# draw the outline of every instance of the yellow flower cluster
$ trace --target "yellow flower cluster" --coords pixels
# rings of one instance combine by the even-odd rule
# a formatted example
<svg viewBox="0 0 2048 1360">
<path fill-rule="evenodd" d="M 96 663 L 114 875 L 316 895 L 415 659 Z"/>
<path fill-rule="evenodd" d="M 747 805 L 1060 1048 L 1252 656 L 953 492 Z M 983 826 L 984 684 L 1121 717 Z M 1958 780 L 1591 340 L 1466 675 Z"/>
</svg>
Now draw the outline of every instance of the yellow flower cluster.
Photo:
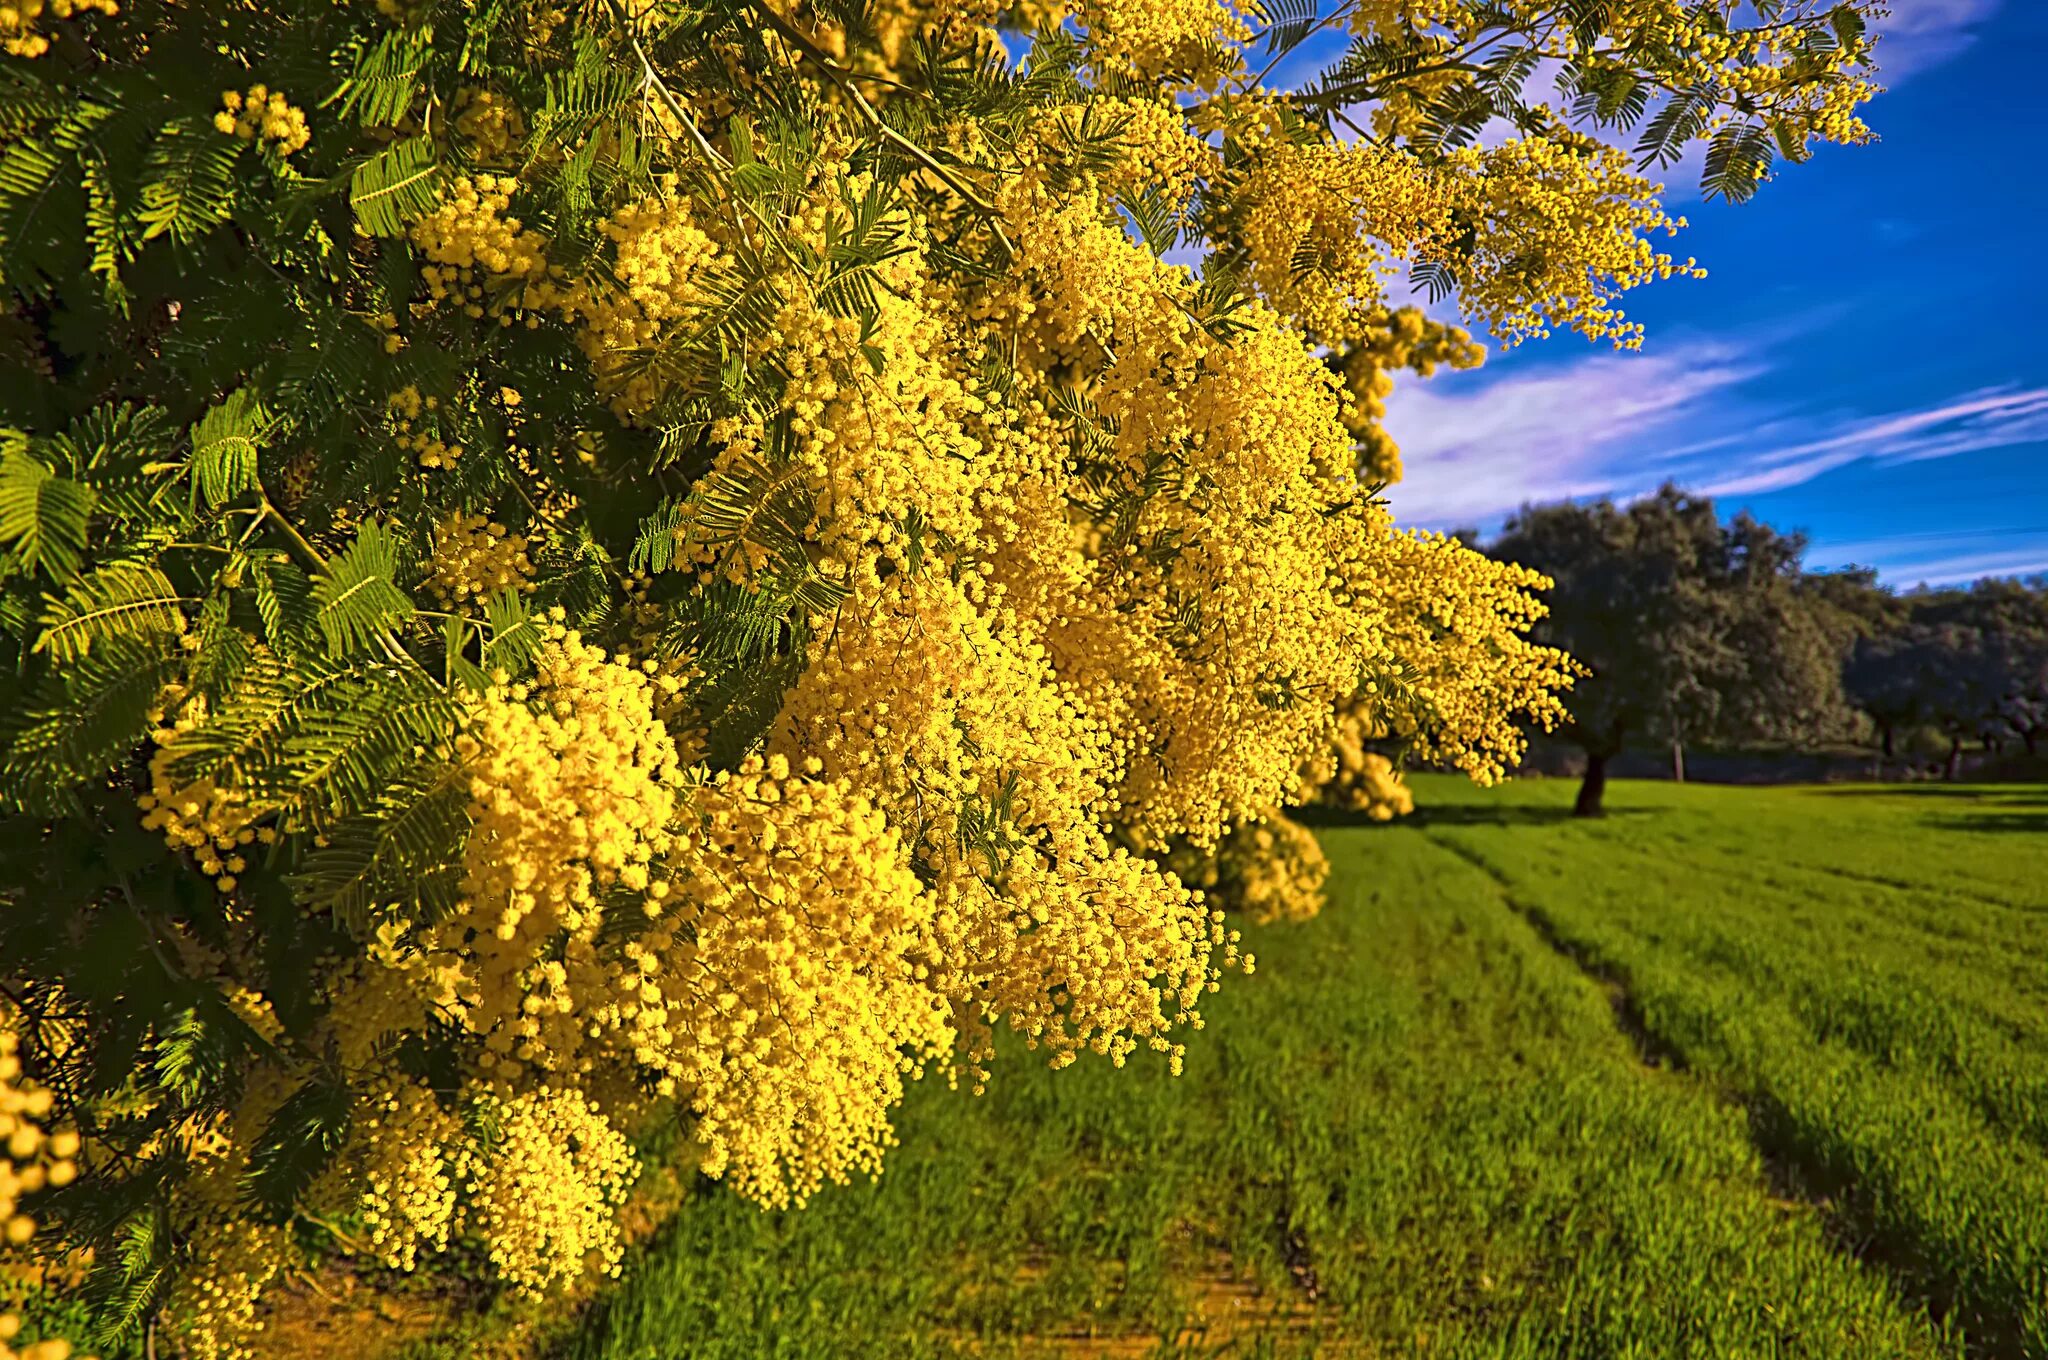
<svg viewBox="0 0 2048 1360">
<path fill-rule="evenodd" d="M 1366 743 L 1379 735 L 1370 730 L 1361 714 L 1354 709 L 1340 714 L 1334 743 L 1335 775 L 1321 790 L 1321 800 L 1331 805 L 1364 813 L 1371 821 L 1386 822 L 1414 812 L 1413 791 L 1400 779 L 1400 773 L 1386 756 L 1367 748 Z"/>
<path fill-rule="evenodd" d="M 1461 370 L 1479 367 L 1486 352 L 1464 329 L 1428 319 L 1419 308 L 1408 306 L 1392 311 L 1385 324 L 1368 329 L 1363 340 L 1344 349 L 1338 361 L 1349 403 L 1342 417 L 1357 442 L 1359 480 L 1369 485 L 1388 486 L 1401 480 L 1403 469 L 1399 447 L 1383 425 L 1387 398 L 1393 390 L 1393 371 L 1405 367 L 1427 378 L 1442 364 Z"/>
<path fill-rule="evenodd" d="M 839 781 L 794 776 L 780 756 L 695 787 L 681 781 L 674 743 L 653 710 L 666 675 L 611 659 L 557 627 L 542 655 L 537 683 L 488 692 L 460 743 L 470 767 L 472 829 L 461 917 L 428 932 L 417 987 L 452 1004 L 489 1049 L 484 1066 L 500 1081 L 553 1071 L 631 1091 L 647 1081 L 697 1109 L 704 1168 L 769 1204 L 799 1202 L 824 1181 L 876 1166 L 904 1078 L 950 1049 L 949 1005 L 931 970 L 935 903 L 910 870 L 880 811 Z M 445 1239 L 450 1214 L 446 1169 L 373 1170 L 379 1247 L 406 1261 Z M 566 1238 L 567 1228 L 515 1224 L 518 1197 L 488 1195 L 494 1236 Z M 391 1096 L 392 1114 L 424 1128 L 445 1121 L 426 1095 Z M 592 1214 L 604 1206 L 589 1180 L 570 1180 L 547 1212 L 559 1218 L 572 1191 Z M 488 1188 L 502 1154 L 483 1149 L 457 1178 Z M 512 1248 L 506 1278 L 540 1288 L 531 1257 Z M 599 929 L 620 942 L 616 954 L 599 956 Z"/>
<path fill-rule="evenodd" d="M 497 164 L 509 158 L 526 136 L 525 120 L 517 105 L 504 96 L 483 88 L 465 87 L 456 95 L 453 124 L 455 132 L 470 143 L 473 156 L 481 164 Z"/>
<path fill-rule="evenodd" d="M 577 336 L 614 408 L 624 415 L 645 412 L 659 395 L 655 382 L 628 362 L 631 352 L 654 343 L 666 328 L 686 318 L 707 299 L 700 278 L 718 260 L 718 246 L 694 223 L 688 203 L 674 199 L 623 206 L 601 229 L 616 244 L 613 274 L 618 290 L 582 287 L 558 303 L 571 319 L 582 318 Z"/>
<path fill-rule="evenodd" d="M 413 453 L 423 468 L 452 467 L 462 456 L 465 448 L 459 443 L 448 443 L 427 427 L 429 417 L 440 408 L 438 397 L 423 396 L 417 387 L 409 384 L 387 398 L 387 417 L 393 431 L 393 441 L 400 448 Z"/>
<path fill-rule="evenodd" d="M 437 210 L 416 220 L 411 230 L 413 240 L 432 262 L 421 269 L 431 302 L 454 302 L 475 320 L 490 315 L 509 327 L 514 306 L 533 312 L 559 304 L 567 296 L 558 284 L 562 272 L 546 262 L 544 237 L 527 230 L 519 218 L 505 216 L 516 181 L 510 176 L 484 174 L 458 178 Z"/>
<path fill-rule="evenodd" d="M 1469 8 L 1468 0 L 1354 0 L 1347 11 L 1350 30 L 1359 35 L 1385 37 L 1411 33 L 1425 33 L 1442 26 L 1453 25 Z"/>
<path fill-rule="evenodd" d="M 1496 147 L 1460 149 L 1438 164 L 1425 164 L 1408 152 L 1372 143 L 1300 143 L 1247 136 L 1255 153 L 1235 196 L 1252 281 L 1265 299 L 1314 338 L 1334 346 L 1362 340 L 1386 320 L 1386 284 L 1402 263 L 1438 265 L 1452 272 L 1466 314 L 1483 319 L 1506 346 L 1548 335 L 1560 325 L 1626 349 L 1640 346 L 1641 332 L 1613 303 L 1622 294 L 1651 280 L 1705 276 L 1695 263 L 1655 250 L 1650 236 L 1675 234 L 1686 222 L 1667 216 L 1657 199 L 1661 188 L 1635 174 L 1625 153 L 1609 148 L 1587 154 L 1548 137 L 1522 137 Z"/>
<path fill-rule="evenodd" d="M 592 1268 L 616 1276 L 622 1256 L 616 1216 L 639 1169 L 624 1138 L 580 1091 L 545 1086 L 507 1099 L 488 1093 L 478 1101 L 477 1118 L 489 1131 L 464 1166 L 469 1225 L 477 1233 L 499 1277 L 520 1292 L 535 1296 Z"/>
<path fill-rule="evenodd" d="M 245 141 L 267 143 L 286 156 L 303 149 L 310 142 L 310 133 L 303 112 L 290 104 L 284 95 L 259 83 L 251 86 L 246 93 L 230 90 L 223 93 L 223 110 L 214 116 L 214 125 L 223 134 L 236 136 Z"/>
<path fill-rule="evenodd" d="M 422 1249 L 430 1254 L 446 1249 L 457 1217 L 457 1179 L 467 1163 L 465 1133 L 458 1117 L 443 1109 L 430 1090 L 404 1079 L 391 1080 L 369 1100 L 370 1110 L 361 1117 L 362 1185 L 359 1209 L 372 1252 L 390 1268 L 407 1271 L 416 1269 Z"/>
<path fill-rule="evenodd" d="M 1531 643 L 1526 632 L 1546 611 L 1537 594 L 1551 583 L 1544 577 L 1519 566 L 1495 561 L 1439 534 L 1392 534 L 1387 542 L 1390 558 L 1383 585 L 1388 597 L 1384 639 L 1396 662 L 1385 677 L 1372 681 L 1341 709 L 1360 713 L 1366 734 L 1402 739 L 1416 758 L 1448 764 L 1482 784 L 1494 784 L 1518 763 L 1526 747 L 1525 724 L 1550 731 L 1567 716 L 1560 696 L 1584 670 L 1561 651 Z"/>
<path fill-rule="evenodd" d="M 1069 581 L 1042 601 L 1049 645 L 1070 685 L 1090 695 L 1102 721 L 1123 743 L 1117 817 L 1143 840 L 1214 842 L 1228 826 L 1282 800 L 1303 750 L 1316 744 L 1328 705 L 1355 687 L 1361 665 L 1379 651 L 1369 577 L 1386 517 L 1363 498 L 1352 468 L 1351 441 L 1338 419 L 1334 376 L 1265 308 L 1246 307 L 1239 334 L 1222 341 L 1193 320 L 1191 283 L 1091 215 L 1072 208 L 1018 224 L 1024 290 L 1012 303 L 1029 349 L 1047 367 L 1091 352 L 1113 355 L 1094 384 L 1094 427 L 1071 432 L 1099 441 L 1099 460 L 1065 499 L 1111 505 L 1149 482 L 1159 489 L 1107 524 L 1112 540 L 1083 540 L 1080 561 L 1042 561 L 1073 552 L 1071 533 L 1036 527 L 997 558 L 1036 556 L 1031 575 L 1064 574 Z"/>
<path fill-rule="evenodd" d="M 1318 915 L 1327 903 L 1325 888 L 1331 867 L 1313 831 L 1274 809 L 1237 827 L 1212 853 L 1187 846 L 1177 847 L 1168 860 L 1185 878 L 1210 890 L 1256 924 L 1305 921 Z"/>
<path fill-rule="evenodd" d="M 1276 812 L 1241 827 L 1222 846 L 1219 857 L 1228 896 L 1255 922 L 1302 921 L 1317 915 L 1326 903 L 1325 887 L 1331 868 L 1315 835 L 1306 827 Z"/>
<path fill-rule="evenodd" d="M 52 1093 L 23 1076 L 17 1035 L 10 1029 L 0 1029 L 0 1151 L 0 1240 L 12 1247 L 24 1246 L 35 1231 L 35 1222 L 21 1208 L 21 1197 L 49 1187 L 63 1187 L 76 1178 L 79 1137 L 69 1130 L 46 1134 L 43 1127 L 54 1106 Z"/>
<path fill-rule="evenodd" d="M 1023 157 L 1022 179 L 1043 186 L 1057 171 L 1073 184 L 1098 187 L 1105 195 L 1131 204 L 1153 191 L 1168 205 L 1186 204 L 1198 184 L 1208 181 L 1220 166 L 1218 150 L 1195 131 L 1183 106 L 1169 98 L 1099 95 L 1086 103 L 1051 106 L 1031 126 L 1028 153 Z M 1107 165 L 1075 154 L 1076 148 L 1112 137 L 1119 153 Z"/>
<path fill-rule="evenodd" d="M 1232 70 L 1237 46 L 1250 40 L 1252 31 L 1244 16 L 1260 14 L 1256 4 L 1235 9 L 1217 0 L 1082 0 L 1074 9 L 1074 17 L 1088 35 L 1090 56 L 1102 75 L 1130 77 L 1145 83 L 1161 82 L 1180 90 L 1213 89 Z"/>
<path fill-rule="evenodd" d="M 48 35 L 37 30 L 39 22 L 60 21 L 91 13 L 97 13 L 111 17 L 119 13 L 118 0 L 10 0 L 0 6 L 0 46 L 8 55 L 25 58 L 35 58 L 46 54 L 51 46 Z"/>
<path fill-rule="evenodd" d="M 255 1355 L 250 1342 L 266 1328 L 258 1307 L 264 1294 L 288 1261 L 288 1235 L 281 1229 L 253 1220 L 239 1211 L 231 1177 L 218 1170 L 208 1178 L 214 1182 L 210 1212 L 194 1224 L 187 1239 L 195 1267 L 182 1275 L 166 1300 L 165 1313 L 179 1322 L 187 1352 L 197 1360 L 248 1360 Z M 245 1160 L 245 1150 L 238 1148 L 233 1160 Z"/>
<path fill-rule="evenodd" d="M 1612 302 L 1620 293 L 1655 279 L 1706 276 L 1690 257 L 1681 263 L 1652 247 L 1650 234 L 1676 235 L 1686 221 L 1668 216 L 1657 199 L 1661 189 L 1633 172 L 1627 154 L 1610 147 L 1584 156 L 1548 138 L 1520 138 L 1494 148 L 1459 151 L 1453 161 L 1474 194 L 1470 213 L 1478 223 L 1468 262 L 1459 264 L 1462 301 L 1470 314 L 1485 318 L 1505 346 L 1550 335 L 1553 327 L 1566 325 L 1592 339 L 1611 339 L 1618 349 L 1640 348 L 1642 326 L 1627 321 Z"/>
<path fill-rule="evenodd" d="M 648 662 L 644 668 L 617 662 L 556 623 L 541 654 L 536 683 L 498 684 L 484 694 L 456 746 L 469 771 L 471 830 L 464 860 L 462 914 L 427 931 L 429 955 L 445 954 L 462 1022 L 485 1040 L 485 1070 L 508 1079 L 530 1066 L 545 1069 L 577 1055 L 583 1030 L 569 986 L 569 969 L 596 970 L 594 940 L 612 889 L 643 893 L 656 902 L 669 890 L 655 873 L 673 841 L 682 773 L 675 744 L 653 710 L 660 682 L 675 683 Z"/>
<path fill-rule="evenodd" d="M 1265 147 L 1245 176 L 1238 197 L 1252 278 L 1263 296 L 1314 336 L 1330 344 L 1354 338 L 1383 311 L 1386 283 L 1400 262 L 1414 258 L 1450 233 L 1453 210 L 1461 205 L 1462 182 L 1424 165 L 1411 154 L 1366 143 L 1300 145 L 1282 141 Z"/>
<path fill-rule="evenodd" d="M 1511 42 L 1549 58 L 1582 62 L 1596 76 L 1622 52 L 1662 91 L 1700 90 L 1712 93 L 1723 111 L 1705 120 L 1699 135 L 1708 137 L 1726 125 L 1734 107 L 1777 123 L 1785 141 L 1803 146 L 1819 141 L 1846 144 L 1867 141 L 1872 134 L 1855 112 L 1877 92 L 1871 81 L 1853 73 L 1870 57 L 1871 38 L 1807 42 L 1806 34 L 1825 25 L 1836 0 L 1796 0 L 1761 11 L 1735 0 L 1631 0 L 1601 10 L 1602 39 L 1594 53 L 1585 50 L 1577 9 L 1530 3 L 1478 4 L 1471 0 L 1355 0 L 1346 9 L 1350 29 L 1419 73 L 1375 92 L 1371 130 L 1383 140 L 1411 136 L 1423 129 L 1432 107 L 1452 86 L 1471 78 L 1474 59 Z M 1867 19 L 1875 7 L 1857 6 Z"/>
<path fill-rule="evenodd" d="M 182 735 L 203 725 L 205 707 L 194 700 L 173 723 L 154 732 L 157 748 L 150 759 L 150 791 L 137 797 L 145 829 L 161 833 L 171 850 L 190 853 L 196 866 L 224 893 L 234 891 L 254 845 L 274 843 L 276 834 L 273 828 L 253 826 L 254 816 L 241 789 L 220 786 L 212 777 L 181 784 L 172 773 Z"/>
<path fill-rule="evenodd" d="M 610 280 L 564 280 L 561 270 L 546 263 L 546 237 L 507 214 L 517 182 L 508 175 L 459 178 L 444 203 L 412 226 L 412 239 L 430 261 L 421 272 L 432 303 L 455 302 L 472 318 L 491 316 L 508 327 L 520 313 L 531 328 L 549 311 L 578 326 L 576 335 L 613 407 L 628 416 L 646 411 L 659 393 L 654 379 L 630 359 L 705 300 L 698 277 L 718 259 L 718 246 L 694 223 L 687 204 L 675 199 L 627 204 L 601 227 L 616 249 Z"/>
<path fill-rule="evenodd" d="M 77 1177 L 80 1140 L 75 1131 L 45 1132 L 54 1104 L 52 1093 L 23 1075 L 18 1036 L 0 1016 L 0 1254 L 24 1247 L 35 1233 L 36 1223 L 21 1207 L 22 1197 L 69 1184 Z M 18 1349 L 14 1344 L 23 1324 L 18 1314 L 0 1311 L 0 1360 L 66 1360 L 74 1354 L 69 1341 L 50 1337 Z"/>
<path fill-rule="evenodd" d="M 528 554 L 528 539 L 483 515 L 453 512 L 436 527 L 426 586 L 446 605 L 457 606 L 506 590 L 521 590 L 528 586 L 534 569 Z"/>
<path fill-rule="evenodd" d="M 702 1169 L 771 1207 L 802 1202 L 826 1180 L 843 1182 L 853 1170 L 878 1171 L 882 1151 L 894 1142 L 887 1113 L 901 1098 L 904 1079 L 951 1050 L 949 1007 L 933 976 L 935 903 L 905 864 L 898 839 L 879 811 L 844 782 L 796 774 L 781 756 L 751 759 L 701 790 L 675 858 L 676 892 L 647 933 L 625 948 L 612 1005 L 596 1021 L 619 1025 L 639 1060 L 684 1094 L 700 1116 L 694 1138 L 703 1146 Z"/>
</svg>

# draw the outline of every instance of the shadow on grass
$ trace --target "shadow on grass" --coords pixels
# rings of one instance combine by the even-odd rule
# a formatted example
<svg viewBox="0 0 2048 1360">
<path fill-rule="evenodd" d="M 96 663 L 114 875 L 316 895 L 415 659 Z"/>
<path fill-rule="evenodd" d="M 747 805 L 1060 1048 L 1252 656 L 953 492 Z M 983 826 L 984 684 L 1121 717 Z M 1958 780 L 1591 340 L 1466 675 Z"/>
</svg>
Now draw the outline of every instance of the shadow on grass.
<svg viewBox="0 0 2048 1360">
<path fill-rule="evenodd" d="M 1932 819 L 1925 824 L 1944 830 L 1967 833 L 2048 835 L 2048 804 L 2040 811 L 1988 811 L 1965 817 L 1943 817 Z"/>
<path fill-rule="evenodd" d="M 2048 806 L 2048 784 L 1980 785 L 1955 786 L 1925 783 L 1896 783 L 1860 785 L 1832 785 L 1817 787 L 1816 792 L 1831 798 L 1879 797 L 1976 802 L 1993 802 L 2007 806 Z"/>
<path fill-rule="evenodd" d="M 1603 819 L 1577 819 L 1570 807 L 1492 806 L 1481 804 L 1421 805 L 1414 813 L 1390 822 L 1375 821 L 1361 811 L 1313 806 L 1290 810 L 1288 816 L 1309 827 L 1408 827 L 1417 828 L 1459 826 L 1551 826 L 1571 823 L 1609 821 L 1654 816 L 1659 810 L 1638 808 L 1609 808 Z"/>
</svg>

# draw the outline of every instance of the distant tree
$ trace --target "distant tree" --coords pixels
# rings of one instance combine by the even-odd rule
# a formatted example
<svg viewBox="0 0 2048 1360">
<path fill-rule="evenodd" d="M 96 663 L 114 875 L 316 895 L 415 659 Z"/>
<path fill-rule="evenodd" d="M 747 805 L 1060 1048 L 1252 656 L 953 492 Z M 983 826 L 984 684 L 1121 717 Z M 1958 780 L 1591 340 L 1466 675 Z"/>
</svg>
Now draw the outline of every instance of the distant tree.
<svg viewBox="0 0 2048 1360">
<path fill-rule="evenodd" d="M 2048 581 L 1989 579 L 1977 582 L 1969 591 L 1963 606 L 1978 634 L 1993 721 L 2003 730 L 2020 739 L 2029 755 L 2039 754 L 2041 736 L 2048 731 Z"/>
<path fill-rule="evenodd" d="M 1878 582 L 1876 569 L 1852 566 L 1833 571 L 1808 573 L 1800 586 L 1840 642 L 1844 694 L 1849 704 L 1870 719 L 1886 759 L 1895 757 L 1898 735 L 1925 723 L 1924 700 L 1912 666 L 1905 655 L 1910 604 L 1894 591 Z"/>
<path fill-rule="evenodd" d="M 1968 588 L 1925 592 L 1905 597 L 1907 619 L 1891 644 L 1904 672 L 1885 677 L 1894 689 L 1912 689 L 1918 721 L 1938 726 L 1949 739 L 1948 774 L 1958 774 L 1961 747 L 1968 740 L 1982 740 L 1988 748 L 2016 736 L 2031 754 L 2038 753 L 2041 735 L 2048 727 L 2048 591 L 2040 584 L 2007 579 L 1984 579 Z"/>
<path fill-rule="evenodd" d="M 1567 698 L 1572 720 L 1562 733 L 1586 753 L 1586 771 L 1575 809 L 1582 816 L 1601 815 L 1609 761 L 1631 744 L 1652 743 L 1669 746 L 1675 778 L 1684 778 L 1684 747 L 1701 741 L 1806 740 L 1845 720 L 1840 658 L 1849 630 L 1841 614 L 1801 584 L 1804 541 L 1744 516 L 1723 525 L 1710 499 L 1668 487 L 1623 509 L 1609 502 L 1528 507 L 1508 522 L 1491 555 L 1537 569 L 1555 580 L 1543 640 L 1564 648 L 1593 671 Z"/>
<path fill-rule="evenodd" d="M 1929 687 L 1924 671 L 1930 658 L 1924 655 L 1925 643 L 1906 629 L 1901 618 L 1900 625 L 1857 638 L 1845 657 L 1843 683 L 1849 701 L 1869 716 L 1878 733 L 1884 758 L 1896 758 L 1898 734 L 1923 726 L 1931 719 Z"/>
<path fill-rule="evenodd" d="M 1949 742 L 1943 776 L 1951 781 L 1959 777 L 1962 748 L 1968 739 L 1981 739 L 1988 746 L 1997 727 L 1997 670 L 1975 612 L 1954 592 L 1915 599 L 1904 653 L 1913 684 L 1917 685 L 1923 719 L 1938 728 Z"/>
</svg>

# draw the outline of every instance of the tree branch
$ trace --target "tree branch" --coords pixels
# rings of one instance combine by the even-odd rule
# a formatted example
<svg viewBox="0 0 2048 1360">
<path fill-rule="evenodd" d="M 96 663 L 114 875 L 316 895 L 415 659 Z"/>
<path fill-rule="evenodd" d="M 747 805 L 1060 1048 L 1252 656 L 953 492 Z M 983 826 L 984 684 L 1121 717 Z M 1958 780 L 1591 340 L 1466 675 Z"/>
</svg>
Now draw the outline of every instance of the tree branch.
<svg viewBox="0 0 2048 1360">
<path fill-rule="evenodd" d="M 884 138 L 915 159 L 985 219 L 1006 255 L 1014 257 L 1016 250 L 1003 231 L 998 211 L 972 188 L 927 151 L 886 123 L 836 63 L 816 44 L 762 0 L 751 0 L 752 6 L 776 33 L 825 74 L 826 78 L 850 100 L 867 121 Z"/>
</svg>

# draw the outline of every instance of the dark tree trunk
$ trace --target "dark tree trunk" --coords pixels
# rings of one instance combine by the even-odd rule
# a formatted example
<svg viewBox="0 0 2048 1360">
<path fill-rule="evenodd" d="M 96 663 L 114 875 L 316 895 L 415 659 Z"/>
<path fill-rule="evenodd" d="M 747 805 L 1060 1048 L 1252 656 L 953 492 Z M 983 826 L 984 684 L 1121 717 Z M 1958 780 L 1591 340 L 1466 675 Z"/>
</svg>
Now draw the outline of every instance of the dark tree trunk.
<svg viewBox="0 0 2048 1360">
<path fill-rule="evenodd" d="M 1683 744 L 1678 740 L 1674 739 L 1671 745 L 1673 778 L 1676 783 L 1684 783 L 1686 779 L 1686 770 Z"/>
<path fill-rule="evenodd" d="M 1944 779 L 1950 782 L 1958 780 L 1960 774 L 1962 747 L 1963 743 L 1961 737 L 1951 737 L 1951 744 L 1944 768 Z"/>
<path fill-rule="evenodd" d="M 1606 767 L 1608 756 L 1604 753 L 1588 752 L 1584 776 L 1574 807 L 1574 816 L 1591 818 L 1604 816 L 1604 795 L 1607 779 Z"/>
<path fill-rule="evenodd" d="M 1882 752 L 1885 759 L 1890 760 L 1895 757 L 1894 736 L 1894 729 L 1890 723 L 1882 723 L 1880 727 Z"/>
</svg>

